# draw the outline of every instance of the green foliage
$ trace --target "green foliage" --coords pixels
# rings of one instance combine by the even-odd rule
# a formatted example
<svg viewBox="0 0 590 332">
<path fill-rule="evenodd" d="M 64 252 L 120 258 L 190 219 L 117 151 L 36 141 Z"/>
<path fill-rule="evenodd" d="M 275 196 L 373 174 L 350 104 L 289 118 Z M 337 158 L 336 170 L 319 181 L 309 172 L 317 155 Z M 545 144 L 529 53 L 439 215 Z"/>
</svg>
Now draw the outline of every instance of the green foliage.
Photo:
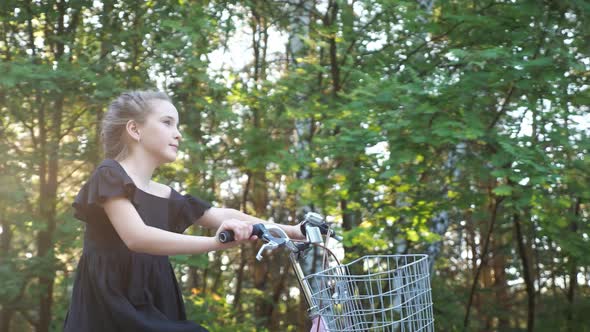
<svg viewBox="0 0 590 332">
<path fill-rule="evenodd" d="M 187 314 L 192 320 L 201 324 L 211 332 L 221 332 L 230 330 L 243 331 L 258 331 L 252 317 L 239 321 L 236 320 L 237 313 L 229 303 L 218 294 L 201 294 L 194 288 L 191 294 L 185 296 Z"/>
<path fill-rule="evenodd" d="M 202 269 L 208 267 L 209 263 L 208 257 L 204 253 L 199 255 L 178 255 L 171 258 L 171 262 L 178 265 L 185 266 Z"/>
<path fill-rule="evenodd" d="M 70 205 L 74 195 L 101 158 L 97 126 L 110 100 L 124 90 L 158 87 L 170 93 L 179 111 L 183 138 L 179 160 L 158 170 L 157 180 L 220 205 L 239 209 L 280 222 L 292 222 L 297 210 L 306 205 L 332 217 L 345 236 L 344 245 L 348 259 L 371 253 L 429 252 L 435 261 L 432 281 L 437 331 L 461 331 L 469 298 L 474 298 L 468 330 L 524 330 L 527 323 L 527 304 L 524 268 L 531 268 L 536 296 L 535 330 L 583 330 L 589 323 L 583 312 L 588 308 L 586 284 L 576 285 L 574 299 L 567 299 L 572 268 L 580 280 L 588 281 L 588 201 L 590 197 L 588 117 L 588 22 L 590 7 L 585 1 L 435 1 L 430 13 L 417 1 L 337 0 L 296 7 L 273 1 L 74 2 L 12 3 L 1 7 L 0 76 L 0 281 L 1 310 L 13 308 L 12 330 L 31 329 L 40 312 L 38 299 L 48 288 L 38 282 L 40 276 L 53 280 L 53 329 L 57 330 L 66 312 L 76 263 L 81 251 L 83 225 L 72 218 Z M 292 278 L 281 282 L 285 264 L 277 254 L 268 265 L 251 265 L 252 247 L 242 251 L 171 258 L 185 289 L 189 319 L 204 323 L 211 331 L 303 330 L 300 299 L 291 297 Z M 236 48 L 242 42 L 249 43 L 241 52 L 243 68 L 215 67 L 223 51 Z M 450 217 L 448 228 L 438 229 L 435 221 L 444 212 Z M 243 282 L 239 306 L 234 305 L 237 281 Z M 57 174 L 49 175 L 51 159 L 58 161 Z M 52 248 L 39 249 L 47 234 Z M 517 221 L 522 227 L 522 239 L 514 233 Z M 490 229 L 488 252 L 482 251 Z M 521 244 L 529 266 L 523 266 Z M 298 37 L 303 45 L 294 50 Z"/>
</svg>

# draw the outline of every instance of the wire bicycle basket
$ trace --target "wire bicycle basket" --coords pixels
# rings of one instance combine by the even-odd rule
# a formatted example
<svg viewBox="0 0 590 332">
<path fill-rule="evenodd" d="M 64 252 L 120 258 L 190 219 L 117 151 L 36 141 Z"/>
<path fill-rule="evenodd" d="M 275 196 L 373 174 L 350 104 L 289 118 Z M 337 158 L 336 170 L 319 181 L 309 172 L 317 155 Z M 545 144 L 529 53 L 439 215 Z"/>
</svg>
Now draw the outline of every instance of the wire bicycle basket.
<svg viewBox="0 0 590 332">
<path fill-rule="evenodd" d="M 311 313 L 320 316 L 329 332 L 347 331 L 361 331 L 365 332 L 390 331 L 414 332 L 421 331 L 434 331 L 434 321 L 427 255 L 373 255 L 360 258 L 350 263 L 332 267 L 303 277 L 311 289 Z"/>
</svg>

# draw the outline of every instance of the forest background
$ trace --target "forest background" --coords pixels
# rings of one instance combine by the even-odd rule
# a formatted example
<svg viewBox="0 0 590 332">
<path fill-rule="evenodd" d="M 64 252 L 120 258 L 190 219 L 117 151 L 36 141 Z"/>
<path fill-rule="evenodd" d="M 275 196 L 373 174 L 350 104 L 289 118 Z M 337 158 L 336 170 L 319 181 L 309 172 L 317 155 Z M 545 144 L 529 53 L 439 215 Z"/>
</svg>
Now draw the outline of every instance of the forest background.
<svg viewBox="0 0 590 332">
<path fill-rule="evenodd" d="M 72 217 L 71 201 L 102 157 L 98 140 L 98 125 L 110 101 L 125 90 L 155 88 L 168 92 L 179 110 L 184 138 L 178 161 L 157 171 L 158 180 L 221 205 L 234 208 L 282 223 L 293 223 L 307 208 L 329 215 L 345 235 L 344 249 L 349 259 L 372 253 L 426 253 L 430 256 L 436 329 L 440 331 L 590 331 L 589 179 L 589 149 L 590 3 L 582 0 L 431 0 L 409 1 L 377 0 L 334 0 L 154 1 L 4 0 L 0 12 L 0 331 L 61 331 L 82 246 L 83 224 Z M 284 252 L 268 255 L 263 262 L 254 262 L 255 245 L 229 251 L 173 258 L 191 320 L 201 322 L 212 331 L 306 331 L 306 312 Z"/>
</svg>

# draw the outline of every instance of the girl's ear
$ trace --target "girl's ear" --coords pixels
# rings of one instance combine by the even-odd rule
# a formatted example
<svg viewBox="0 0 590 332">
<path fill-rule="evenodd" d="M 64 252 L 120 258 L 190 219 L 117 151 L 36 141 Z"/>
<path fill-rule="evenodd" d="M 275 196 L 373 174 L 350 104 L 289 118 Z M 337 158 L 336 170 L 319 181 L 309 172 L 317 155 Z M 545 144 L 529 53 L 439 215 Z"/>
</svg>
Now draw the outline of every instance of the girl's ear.
<svg viewBox="0 0 590 332">
<path fill-rule="evenodd" d="M 140 132 L 139 127 L 136 121 L 134 120 L 129 120 L 126 125 L 126 131 L 130 138 L 135 141 L 140 142 Z"/>
</svg>

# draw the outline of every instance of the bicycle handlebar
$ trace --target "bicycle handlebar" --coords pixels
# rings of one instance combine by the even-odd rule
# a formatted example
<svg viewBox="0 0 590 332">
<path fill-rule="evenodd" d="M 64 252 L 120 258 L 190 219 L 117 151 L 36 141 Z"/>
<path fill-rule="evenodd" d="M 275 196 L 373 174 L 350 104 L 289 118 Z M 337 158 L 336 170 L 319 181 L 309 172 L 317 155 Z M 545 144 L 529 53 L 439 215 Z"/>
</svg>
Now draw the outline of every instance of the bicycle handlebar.
<svg viewBox="0 0 590 332">
<path fill-rule="evenodd" d="M 257 256 L 259 260 L 262 258 L 261 253 L 267 249 L 274 249 L 282 246 L 286 246 L 294 253 L 303 251 L 307 247 L 312 244 L 318 244 L 322 242 L 321 235 L 326 235 L 329 231 L 330 236 L 341 242 L 342 238 L 335 233 L 324 220 L 322 216 L 316 213 L 311 212 L 306 214 L 304 221 L 301 224 L 301 231 L 306 237 L 308 241 L 300 242 L 293 242 L 284 231 L 278 226 L 274 224 L 253 224 L 252 235 L 255 235 L 265 243 L 260 250 Z M 234 233 L 232 230 L 225 230 L 219 233 L 218 240 L 222 243 L 228 243 L 235 240 Z M 270 233 L 271 231 L 279 234 L 276 236 Z"/>
<path fill-rule="evenodd" d="M 227 243 L 232 242 L 235 240 L 234 236 L 234 232 L 231 230 L 223 230 L 218 236 L 218 238 L 221 243 Z M 262 238 L 266 230 L 263 224 L 254 224 L 253 226 L 253 230 L 251 235 L 255 235 L 259 238 Z"/>
<path fill-rule="evenodd" d="M 318 225 L 309 225 L 303 222 L 300 226 L 300 230 L 304 236 L 307 236 L 307 226 L 315 227 L 318 228 L 321 234 L 325 235 L 329 232 L 331 236 L 341 242 L 341 237 L 337 235 L 335 231 L 329 228 L 329 225 L 325 223 Z M 269 234 L 264 224 L 261 223 L 253 225 L 252 236 L 256 235 L 260 239 L 264 239 L 266 234 L 266 238 L 273 240 L 278 239 Z M 219 241 L 222 243 L 227 243 L 235 241 L 234 232 L 231 230 L 223 230 L 218 236 Z"/>
</svg>

